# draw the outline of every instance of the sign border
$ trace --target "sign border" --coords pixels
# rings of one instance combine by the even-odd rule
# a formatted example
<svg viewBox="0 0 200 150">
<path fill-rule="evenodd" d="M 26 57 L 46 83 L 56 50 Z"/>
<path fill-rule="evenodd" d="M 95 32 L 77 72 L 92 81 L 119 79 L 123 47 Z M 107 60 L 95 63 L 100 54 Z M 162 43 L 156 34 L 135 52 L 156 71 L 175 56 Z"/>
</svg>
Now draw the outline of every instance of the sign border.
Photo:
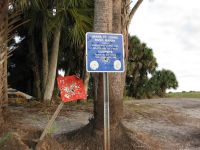
<svg viewBox="0 0 200 150">
<path fill-rule="evenodd" d="M 85 55 L 86 59 L 86 70 L 87 72 L 96 73 L 104 73 L 108 72 L 115 73 L 121 73 L 125 72 L 125 59 L 124 44 L 124 39 L 123 34 L 115 33 L 106 33 L 92 32 L 87 32 L 85 36 L 86 36 L 86 54 L 85 52 L 86 56 Z M 87 44 L 87 35 L 92 33 L 95 34 L 99 34 L 114 35 L 120 35 L 122 38 L 122 44 L 123 50 L 122 48 L 123 53 L 122 51 L 123 57 L 123 61 L 122 59 L 123 63 L 123 70 L 119 71 L 89 71 L 88 68 L 88 51 L 87 47 L 88 49 Z"/>
</svg>

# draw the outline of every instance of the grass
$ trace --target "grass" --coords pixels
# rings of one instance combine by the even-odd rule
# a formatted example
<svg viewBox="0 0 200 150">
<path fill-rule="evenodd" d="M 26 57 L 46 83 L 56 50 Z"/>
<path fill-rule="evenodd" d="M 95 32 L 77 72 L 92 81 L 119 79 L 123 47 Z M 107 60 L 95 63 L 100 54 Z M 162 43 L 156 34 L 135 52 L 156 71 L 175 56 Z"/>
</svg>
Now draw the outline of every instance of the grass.
<svg viewBox="0 0 200 150">
<path fill-rule="evenodd" d="M 168 92 L 167 97 L 174 98 L 200 98 L 200 92 L 196 92 L 194 91 L 186 92 L 185 91 L 181 92 L 169 93 Z"/>
<path fill-rule="evenodd" d="M 9 139 L 13 138 L 12 137 L 11 133 L 7 133 L 4 137 L 0 138 L 0 149 Z"/>
</svg>

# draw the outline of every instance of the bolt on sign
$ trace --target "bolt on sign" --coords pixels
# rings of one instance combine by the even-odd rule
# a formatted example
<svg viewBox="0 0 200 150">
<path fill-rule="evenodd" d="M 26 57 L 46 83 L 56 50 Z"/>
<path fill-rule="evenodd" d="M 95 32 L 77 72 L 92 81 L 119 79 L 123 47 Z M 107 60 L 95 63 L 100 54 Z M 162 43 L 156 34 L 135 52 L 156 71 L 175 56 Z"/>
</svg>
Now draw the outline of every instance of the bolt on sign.
<svg viewBox="0 0 200 150">
<path fill-rule="evenodd" d="M 86 99 L 87 97 L 84 87 L 83 81 L 77 77 L 75 76 L 68 76 L 64 77 L 60 76 L 56 78 L 58 79 L 57 80 L 58 86 L 60 90 L 60 92 L 61 98 L 63 102 L 67 102 L 74 101 L 80 99 Z"/>
</svg>

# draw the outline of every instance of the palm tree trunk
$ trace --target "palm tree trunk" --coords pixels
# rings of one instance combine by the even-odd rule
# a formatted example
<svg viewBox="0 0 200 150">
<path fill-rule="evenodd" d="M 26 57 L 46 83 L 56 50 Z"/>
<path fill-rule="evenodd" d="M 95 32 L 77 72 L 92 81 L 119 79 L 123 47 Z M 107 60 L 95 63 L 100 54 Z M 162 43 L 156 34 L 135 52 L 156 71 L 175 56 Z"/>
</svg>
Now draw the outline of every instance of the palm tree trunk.
<svg viewBox="0 0 200 150">
<path fill-rule="evenodd" d="M 141 4 L 142 4 L 143 0 L 137 0 L 137 1 L 131 10 L 130 9 L 129 4 L 130 6 L 131 0 L 123 0 L 122 3 L 122 23 L 121 21 L 122 28 L 122 32 L 124 36 L 124 40 L 125 56 L 125 61 L 126 59 L 125 63 L 127 64 L 128 56 L 129 56 L 128 47 L 128 31 L 131 21 L 135 14 Z"/>
<path fill-rule="evenodd" d="M 109 91 L 110 101 L 110 123 L 112 128 L 119 124 L 123 116 L 123 95 L 125 82 L 124 77 L 124 73 L 110 73 L 109 76 L 110 87 Z M 122 0 L 113 0 L 113 13 L 112 32 L 114 33 L 121 33 L 121 20 Z"/>
<path fill-rule="evenodd" d="M 125 55 L 125 72 L 123 74 L 123 84 L 125 88 L 126 80 L 126 72 L 127 74 L 126 70 L 128 61 L 129 54 L 128 47 L 128 22 L 130 22 L 129 17 L 130 8 L 127 6 L 129 5 L 131 1 L 129 0 L 126 0 L 122 1 L 122 11 L 121 24 L 121 28 L 124 39 L 124 49 L 125 53 L 124 51 Z M 124 92 L 125 94 L 125 90 L 124 88 Z"/>
<path fill-rule="evenodd" d="M 96 0 L 95 2 L 94 27 L 94 32 L 112 32 L 112 0 Z M 95 77 L 95 89 L 94 108 L 94 124 L 96 129 L 103 129 L 104 125 L 103 124 L 104 120 L 103 109 L 104 111 L 103 94 L 103 75 L 101 74 L 95 74 L 94 79 Z"/>
<path fill-rule="evenodd" d="M 94 23 L 94 32 L 112 32 L 112 0 L 96 0 L 95 2 L 95 6 Z"/>
<path fill-rule="evenodd" d="M 41 91 L 41 87 L 40 72 L 38 60 L 36 51 L 35 46 L 34 40 L 35 41 L 34 37 L 34 33 L 33 32 L 31 36 L 30 34 L 29 52 L 30 51 L 32 66 L 32 68 L 34 80 L 33 90 L 34 88 L 33 92 L 35 97 L 39 99 L 40 99 L 42 94 Z"/>
<path fill-rule="evenodd" d="M 91 73 L 87 72 L 85 68 L 86 68 L 86 59 L 84 59 L 84 61 L 82 71 L 82 77 L 84 80 L 84 87 L 87 94 L 88 96 L 88 88 L 89 84 L 90 74 Z M 86 58 L 86 53 L 84 53 L 84 58 Z"/>
<path fill-rule="evenodd" d="M 130 0 L 96 0 L 95 3 L 94 29 L 95 32 L 107 32 L 122 33 L 124 34 L 125 52 L 125 63 L 127 62 L 128 56 L 128 28 L 130 21 L 132 18 L 135 12 L 139 6 L 141 4 L 142 0 L 138 0 L 138 1 L 130 13 L 129 8 Z M 111 128 L 115 128 L 120 122 L 123 116 L 123 97 L 125 82 L 126 72 L 122 73 L 110 73 L 109 75 L 110 89 L 109 87 L 110 111 L 110 124 Z M 103 111 L 104 107 L 103 102 L 103 79 L 102 74 L 97 74 L 99 75 L 95 75 L 95 87 L 94 110 L 94 115 L 95 127 L 99 129 L 103 128 Z"/>
<path fill-rule="evenodd" d="M 125 56 L 125 60 L 128 60 L 128 26 L 130 21 L 129 18 L 129 7 L 126 7 L 130 4 L 130 0 L 125 0 L 123 1 L 122 2 L 122 31 L 124 38 L 124 42 Z M 126 62 L 127 64 L 127 61 Z"/>
<path fill-rule="evenodd" d="M 84 87 L 87 94 L 88 94 L 88 88 L 90 76 L 90 73 L 86 72 L 85 71 L 84 80 Z"/>
<path fill-rule="evenodd" d="M 8 19 L 8 0 L 1 0 L 0 3 L 0 127 L 3 123 L 3 111 L 5 110 L 4 107 L 6 107 L 8 103 L 7 88 L 7 37 Z"/>
<path fill-rule="evenodd" d="M 60 28 L 57 28 L 54 33 L 54 39 L 53 43 L 51 56 L 50 61 L 49 71 L 47 81 L 45 90 L 43 99 L 45 100 L 43 101 L 50 102 L 51 98 L 52 98 L 53 92 L 55 81 L 57 65 L 58 55 L 59 50 L 60 36 Z"/>
<path fill-rule="evenodd" d="M 111 128 L 115 128 L 120 122 L 123 115 L 123 94 L 125 81 L 123 73 L 110 73 L 109 75 L 110 89 L 109 87 L 110 111 L 110 126 Z M 97 88 L 97 92 L 95 93 L 99 96 L 95 96 L 95 102 L 94 106 L 95 106 L 94 110 L 95 120 L 95 127 L 99 129 L 103 128 L 103 123 L 102 125 L 103 119 L 103 107 L 104 109 L 103 100 L 103 78 L 101 74 L 99 74 L 99 75 L 95 80 Z M 113 0 L 113 9 L 107 10 L 106 12 L 113 14 L 111 21 L 109 22 L 112 25 L 111 32 L 121 33 L 121 0 Z M 105 20 L 103 21 L 102 20 L 98 20 L 98 25 L 102 24 L 100 22 L 105 22 Z M 99 6 L 102 8 L 103 8 L 103 6 Z M 103 32 L 98 30 L 97 30 L 99 32 Z M 103 14 L 98 14 L 101 15 Z M 107 32 L 109 31 L 104 31 Z"/>
<path fill-rule="evenodd" d="M 45 26 L 45 23 L 43 23 L 42 32 L 42 53 L 43 57 L 42 64 L 42 91 L 46 90 L 45 89 L 48 75 L 48 66 L 49 68 L 48 59 L 48 43 L 47 34 Z"/>
<path fill-rule="evenodd" d="M 128 39 L 128 30 L 132 19 L 137 10 L 141 4 L 142 4 L 143 0 L 137 0 L 137 1 L 132 9 L 130 11 L 130 6 L 129 6 L 131 2 L 131 0 L 123 0 L 121 4 L 122 4 L 122 15 L 121 20 L 122 18 L 121 23 L 122 33 L 124 37 L 124 42 L 125 58 L 125 69 L 127 68 L 127 64 L 129 55 L 128 44 L 129 46 Z M 125 87 L 126 75 L 126 69 L 125 71 L 122 78 L 123 78 L 123 81 Z"/>
</svg>

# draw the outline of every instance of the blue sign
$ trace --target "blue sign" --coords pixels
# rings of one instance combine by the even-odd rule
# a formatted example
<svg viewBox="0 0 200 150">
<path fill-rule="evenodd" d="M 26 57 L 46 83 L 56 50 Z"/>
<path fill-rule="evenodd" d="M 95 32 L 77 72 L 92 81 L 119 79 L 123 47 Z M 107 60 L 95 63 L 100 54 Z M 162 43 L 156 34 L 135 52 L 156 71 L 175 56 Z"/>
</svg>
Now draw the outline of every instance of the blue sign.
<svg viewBox="0 0 200 150">
<path fill-rule="evenodd" d="M 124 72 L 124 51 L 123 36 L 122 34 L 118 34 L 100 33 L 88 32 L 86 35 L 86 68 L 87 72 Z"/>
</svg>

